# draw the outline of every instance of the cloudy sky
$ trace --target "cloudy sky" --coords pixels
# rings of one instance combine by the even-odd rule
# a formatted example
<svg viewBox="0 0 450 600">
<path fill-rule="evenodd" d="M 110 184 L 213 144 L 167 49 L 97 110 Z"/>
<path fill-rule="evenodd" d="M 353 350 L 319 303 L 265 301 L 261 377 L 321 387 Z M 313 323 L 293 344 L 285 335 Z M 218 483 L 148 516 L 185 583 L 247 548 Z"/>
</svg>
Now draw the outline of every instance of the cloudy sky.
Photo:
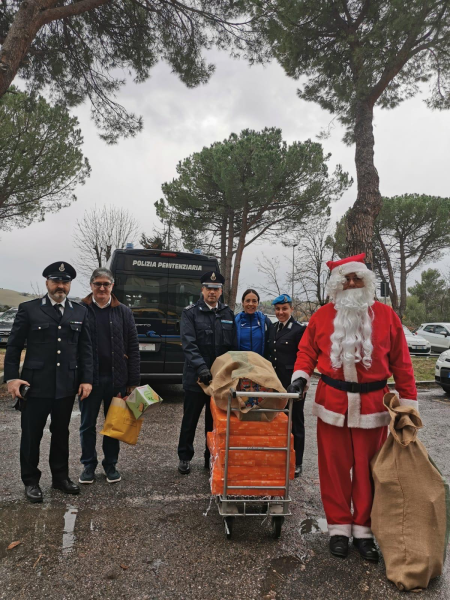
<svg viewBox="0 0 450 600">
<path fill-rule="evenodd" d="M 288 143 L 316 138 L 317 134 L 331 122 L 331 116 L 316 105 L 300 101 L 295 94 L 299 83 L 288 78 L 275 62 L 268 66 L 249 67 L 244 61 L 233 60 L 223 53 L 211 52 L 210 57 L 216 65 L 216 71 L 208 84 L 192 90 L 185 87 L 164 63 L 153 69 L 151 79 L 138 86 L 131 83 L 124 88 L 119 99 L 128 109 L 144 117 L 144 131 L 135 138 L 121 141 L 116 146 L 108 146 L 100 140 L 89 115 L 89 106 L 84 106 L 76 110 L 85 139 L 84 153 L 90 160 L 93 172 L 86 184 L 77 190 L 78 200 L 71 206 L 27 228 L 0 234 L 1 265 L 0 274 L 0 287 L 22 291 L 31 291 L 34 284 L 43 287 L 42 269 L 53 261 L 66 261 L 76 265 L 77 258 L 72 239 L 76 220 L 92 207 L 105 205 L 126 206 L 138 220 L 143 230 L 149 235 L 156 224 L 154 202 L 161 197 L 161 184 L 176 176 L 176 163 L 192 153 L 245 128 L 259 130 L 266 126 L 280 127 Z M 382 195 L 387 196 L 412 192 L 443 196 L 450 196 L 449 158 L 450 154 L 450 112 L 431 112 L 419 97 L 404 103 L 394 111 L 375 111 L 375 161 L 380 177 Z M 246 248 L 241 275 L 241 289 L 251 285 L 263 288 L 263 278 L 255 272 L 255 260 L 263 252 L 282 256 L 287 253 L 284 247 L 260 243 Z M 343 130 L 336 124 L 327 140 L 322 141 L 326 151 L 332 154 L 331 167 L 338 163 L 355 178 L 354 147 L 346 147 L 342 142 Z M 356 184 L 333 207 L 333 218 L 339 218 L 356 199 Z M 71 288 L 74 295 L 82 295 L 87 289 L 76 280 Z M 450 262 L 447 258 L 438 264 L 446 271 Z"/>
</svg>

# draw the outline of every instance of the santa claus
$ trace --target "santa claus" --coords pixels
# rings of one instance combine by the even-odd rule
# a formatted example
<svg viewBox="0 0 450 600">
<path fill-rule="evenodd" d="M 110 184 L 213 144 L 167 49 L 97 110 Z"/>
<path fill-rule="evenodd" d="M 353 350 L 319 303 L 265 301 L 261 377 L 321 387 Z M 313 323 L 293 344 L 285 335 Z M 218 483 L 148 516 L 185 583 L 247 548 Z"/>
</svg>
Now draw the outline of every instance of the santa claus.
<svg viewBox="0 0 450 600">
<path fill-rule="evenodd" d="M 301 392 L 307 388 L 315 367 L 321 373 L 312 412 L 317 418 L 318 458 L 321 496 L 327 520 L 330 539 L 330 550 L 333 555 L 344 558 L 348 555 L 349 538 L 353 536 L 353 543 L 365 560 L 378 561 L 378 552 L 373 541 L 370 518 L 373 499 L 373 484 L 369 462 L 385 441 L 390 416 L 383 404 L 383 396 L 388 391 L 387 380 L 393 374 L 400 403 L 417 407 L 417 394 L 411 361 L 400 319 L 389 306 L 375 301 L 375 276 L 364 263 L 365 253 L 327 264 L 331 271 L 327 292 L 331 302 L 320 308 L 312 317 L 300 342 L 291 385 L 287 389 L 291 392 Z"/>
</svg>

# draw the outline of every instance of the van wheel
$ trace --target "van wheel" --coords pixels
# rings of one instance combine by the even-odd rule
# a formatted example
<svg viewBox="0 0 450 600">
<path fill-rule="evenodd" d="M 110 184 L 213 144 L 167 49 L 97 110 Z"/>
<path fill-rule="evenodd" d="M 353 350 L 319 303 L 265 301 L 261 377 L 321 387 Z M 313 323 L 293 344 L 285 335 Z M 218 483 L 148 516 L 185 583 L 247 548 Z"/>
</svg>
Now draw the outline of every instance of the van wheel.
<svg viewBox="0 0 450 600">
<path fill-rule="evenodd" d="M 448 394 L 450 394 L 450 386 L 446 385 L 442 385 L 443 390 Z"/>
</svg>

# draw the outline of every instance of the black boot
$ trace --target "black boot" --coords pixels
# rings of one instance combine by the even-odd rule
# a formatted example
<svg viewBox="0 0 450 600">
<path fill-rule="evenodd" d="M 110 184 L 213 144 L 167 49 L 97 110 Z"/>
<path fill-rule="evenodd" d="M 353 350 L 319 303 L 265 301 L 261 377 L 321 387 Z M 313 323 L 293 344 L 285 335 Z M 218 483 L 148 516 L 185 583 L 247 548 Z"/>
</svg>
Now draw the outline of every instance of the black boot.
<svg viewBox="0 0 450 600">
<path fill-rule="evenodd" d="M 186 460 L 180 460 L 179 463 L 178 467 L 178 471 L 182 474 L 189 474 L 190 472 L 190 461 Z"/>
<path fill-rule="evenodd" d="M 80 487 L 68 478 L 66 479 L 60 479 L 52 481 L 52 487 L 61 491 L 68 494 L 76 495 L 80 493 Z"/>
<path fill-rule="evenodd" d="M 336 557 L 345 558 L 348 556 L 348 552 L 349 538 L 343 535 L 335 535 L 330 537 L 330 542 L 329 546 L 331 554 Z"/>
<path fill-rule="evenodd" d="M 358 550 L 362 557 L 366 560 L 375 563 L 379 561 L 379 554 L 374 542 L 373 538 L 353 538 L 353 544 Z"/>
<path fill-rule="evenodd" d="M 35 503 L 41 503 L 43 500 L 43 496 L 42 491 L 38 484 L 33 484 L 29 485 L 25 485 L 25 493 L 26 497 L 30 502 Z"/>
</svg>

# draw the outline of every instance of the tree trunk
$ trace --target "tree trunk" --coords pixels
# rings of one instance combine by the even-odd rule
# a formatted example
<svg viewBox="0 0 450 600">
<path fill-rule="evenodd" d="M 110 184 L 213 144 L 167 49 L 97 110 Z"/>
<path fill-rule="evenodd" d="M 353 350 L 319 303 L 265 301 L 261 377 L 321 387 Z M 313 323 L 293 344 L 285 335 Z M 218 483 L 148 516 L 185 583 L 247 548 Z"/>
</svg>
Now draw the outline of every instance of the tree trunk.
<svg viewBox="0 0 450 600">
<path fill-rule="evenodd" d="M 51 6 L 56 4 L 57 0 L 28 0 L 21 3 L 2 46 L 0 53 L 0 97 L 5 94 L 14 79 L 23 60 L 28 52 L 33 41 L 42 24 L 39 18 L 43 10 Z"/>
<path fill-rule="evenodd" d="M 233 311 L 235 307 L 238 286 L 242 257 L 245 246 L 245 242 L 247 233 L 248 219 L 248 209 L 246 205 L 243 210 L 242 219 L 241 232 L 240 232 L 238 244 L 235 255 L 232 282 L 230 292 L 229 305 Z"/>
<path fill-rule="evenodd" d="M 398 295 L 397 288 L 394 271 L 391 262 L 389 253 L 380 235 L 377 238 L 381 248 L 388 272 L 389 281 L 390 287 L 390 295 L 391 305 L 394 311 L 400 316 L 400 312 Z M 380 276 L 383 276 L 381 266 L 379 268 Z"/>
<path fill-rule="evenodd" d="M 224 274 L 226 269 L 227 242 L 227 216 L 225 212 L 222 216 L 222 221 L 220 231 L 221 238 L 220 241 L 221 254 L 220 259 L 220 269 L 222 274 Z"/>
<path fill-rule="evenodd" d="M 346 219 L 347 239 L 347 247 L 349 255 L 353 255 L 366 252 L 366 263 L 373 264 L 372 242 L 374 226 L 374 222 L 382 206 L 379 188 L 379 178 L 374 163 L 373 107 L 373 103 L 360 101 L 357 105 L 354 131 L 356 144 L 355 153 L 355 160 L 357 176 L 357 186 L 358 190 L 356 202 L 349 211 Z"/>
<path fill-rule="evenodd" d="M 232 267 L 233 256 L 234 234 L 234 211 L 231 209 L 229 209 L 228 214 L 228 231 L 226 255 L 225 264 L 225 271 L 223 274 L 225 278 L 225 288 L 226 292 L 224 296 L 225 301 L 228 305 L 230 302 L 231 281 Z"/>
<path fill-rule="evenodd" d="M 400 304 L 398 314 L 402 320 L 406 307 L 407 295 L 407 280 L 406 265 L 405 250 L 403 241 L 401 238 L 400 243 Z"/>
</svg>

